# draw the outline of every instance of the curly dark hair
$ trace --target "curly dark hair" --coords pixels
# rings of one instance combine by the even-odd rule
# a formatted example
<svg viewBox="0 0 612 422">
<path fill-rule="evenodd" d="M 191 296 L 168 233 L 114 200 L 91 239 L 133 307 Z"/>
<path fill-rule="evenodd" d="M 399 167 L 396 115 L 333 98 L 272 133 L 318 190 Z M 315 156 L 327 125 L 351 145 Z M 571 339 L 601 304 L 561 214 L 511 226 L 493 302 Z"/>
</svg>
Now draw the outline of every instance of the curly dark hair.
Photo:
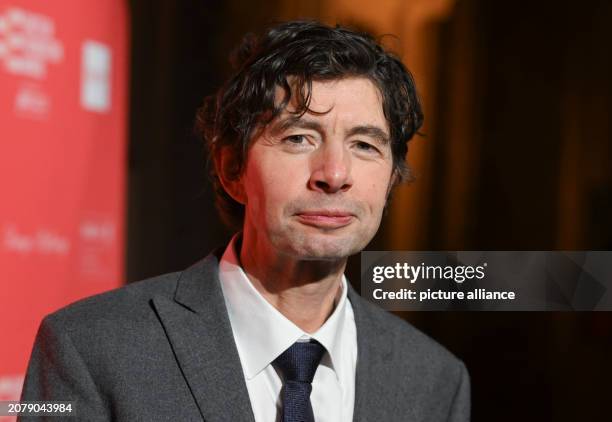
<svg viewBox="0 0 612 422">
<path fill-rule="evenodd" d="M 250 141 L 256 131 L 271 123 L 288 105 L 293 94 L 298 108 L 293 112 L 301 116 L 309 110 L 312 82 L 332 80 L 355 76 L 366 77 L 374 83 L 382 94 L 384 115 L 389 125 L 394 171 L 400 182 L 412 178 L 405 160 L 409 141 L 422 125 L 423 115 L 412 76 L 398 57 L 384 49 L 371 35 L 339 26 L 332 27 L 313 21 L 293 21 L 270 27 L 260 38 L 248 33 L 240 45 L 229 57 L 235 71 L 216 94 L 206 97 L 196 116 L 196 128 L 209 148 L 209 158 L 215 158 L 223 148 L 230 148 L 232 158 L 232 176 L 239 176 L 244 168 Z M 209 165 L 210 174 L 216 195 L 216 204 L 222 218 L 228 225 L 241 229 L 244 217 L 244 206 L 231 198 L 222 186 L 215 165 Z M 280 86 L 285 92 L 284 101 L 275 105 L 275 90 Z"/>
</svg>

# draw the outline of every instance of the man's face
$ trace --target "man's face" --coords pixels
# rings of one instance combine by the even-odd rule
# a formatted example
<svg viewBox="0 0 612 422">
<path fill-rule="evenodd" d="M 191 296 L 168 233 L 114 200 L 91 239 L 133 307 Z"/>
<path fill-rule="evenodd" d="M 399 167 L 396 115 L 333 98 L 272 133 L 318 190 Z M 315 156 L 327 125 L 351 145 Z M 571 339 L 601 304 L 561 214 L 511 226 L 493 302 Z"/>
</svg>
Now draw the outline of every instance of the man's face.
<svg viewBox="0 0 612 422">
<path fill-rule="evenodd" d="M 287 111 L 296 110 L 293 103 L 253 141 L 249 150 L 245 169 L 240 179 L 241 199 L 245 206 L 244 239 L 252 243 L 251 247 L 265 248 L 272 253 L 289 256 L 301 260 L 329 260 L 342 259 L 363 249 L 372 238 L 378 229 L 391 183 L 392 161 L 388 126 L 383 113 L 381 96 L 375 85 L 366 78 L 357 77 L 325 82 L 313 82 L 310 109 L 321 114 L 308 112 L 299 118 Z M 283 98 L 283 90 L 277 90 L 277 102 Z"/>
</svg>

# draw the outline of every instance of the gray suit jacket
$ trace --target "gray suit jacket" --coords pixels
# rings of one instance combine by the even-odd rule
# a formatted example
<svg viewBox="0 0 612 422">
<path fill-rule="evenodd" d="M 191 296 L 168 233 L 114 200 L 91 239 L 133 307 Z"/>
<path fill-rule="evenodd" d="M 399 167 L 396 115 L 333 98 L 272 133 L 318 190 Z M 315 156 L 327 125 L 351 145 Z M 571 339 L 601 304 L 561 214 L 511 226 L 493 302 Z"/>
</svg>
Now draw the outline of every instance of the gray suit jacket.
<svg viewBox="0 0 612 422">
<path fill-rule="evenodd" d="M 25 381 L 22 400 L 70 400 L 75 402 L 77 417 L 67 420 L 172 421 L 254 421 L 252 410 L 218 277 L 218 257 L 212 254 L 185 271 L 159 276 L 77 302 L 48 316 L 43 320 L 36 339 Z M 358 348 L 354 421 L 468 421 L 470 408 L 469 378 L 464 365 L 441 346 L 402 320 L 365 301 L 349 286 L 348 297 L 353 307 L 356 323 Z"/>
</svg>

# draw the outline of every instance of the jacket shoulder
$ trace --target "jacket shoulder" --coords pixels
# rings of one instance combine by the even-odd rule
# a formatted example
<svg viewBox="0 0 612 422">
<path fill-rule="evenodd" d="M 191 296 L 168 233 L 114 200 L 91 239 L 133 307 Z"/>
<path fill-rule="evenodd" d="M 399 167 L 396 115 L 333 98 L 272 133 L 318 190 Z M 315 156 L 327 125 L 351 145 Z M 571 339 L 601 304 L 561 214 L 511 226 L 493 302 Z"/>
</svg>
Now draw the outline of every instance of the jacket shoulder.
<svg viewBox="0 0 612 422">
<path fill-rule="evenodd" d="M 82 324 L 88 321 L 102 320 L 106 321 L 129 320 L 138 320 L 150 314 L 150 300 L 156 296 L 164 296 L 172 299 L 181 271 L 157 276 L 136 282 L 102 293 L 79 300 L 60 309 L 48 315 L 45 319 L 58 323 L 73 324 Z"/>
<path fill-rule="evenodd" d="M 400 396 L 412 398 L 395 404 L 393 410 L 386 409 L 384 416 L 378 420 L 403 420 L 407 419 L 424 420 L 469 421 L 470 398 L 469 375 L 464 363 L 439 343 L 404 320 L 359 296 L 356 300 L 362 314 L 361 318 L 368 318 L 368 322 L 361 321 L 363 325 L 368 327 L 368 332 L 364 332 L 366 341 L 374 344 L 366 348 L 370 351 L 368 359 L 376 365 L 376 373 L 373 377 L 378 381 L 378 387 L 387 392 L 380 400 L 384 401 L 395 392 Z"/>
<path fill-rule="evenodd" d="M 421 331 L 405 320 L 360 297 L 359 298 L 360 304 L 371 319 L 374 325 L 379 329 L 379 333 L 386 337 L 384 341 L 392 342 L 394 351 L 399 351 L 399 359 L 413 359 L 418 358 L 422 366 L 427 367 L 438 367 L 438 369 L 446 368 L 447 369 L 452 368 L 456 369 L 464 366 L 463 362 L 437 341 Z"/>
</svg>

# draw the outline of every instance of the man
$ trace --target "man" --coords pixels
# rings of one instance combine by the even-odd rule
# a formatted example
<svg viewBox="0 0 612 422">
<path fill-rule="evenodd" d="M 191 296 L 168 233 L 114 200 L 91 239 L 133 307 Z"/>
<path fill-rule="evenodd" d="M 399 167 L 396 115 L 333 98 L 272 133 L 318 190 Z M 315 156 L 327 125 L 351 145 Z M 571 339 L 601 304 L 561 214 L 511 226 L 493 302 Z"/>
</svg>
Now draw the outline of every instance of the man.
<svg viewBox="0 0 612 422">
<path fill-rule="evenodd" d="M 224 250 L 219 250 L 183 272 L 164 275 L 81 301 L 51 315 L 43 321 L 34 348 L 24 388 L 23 400 L 73 400 L 79 418 L 86 420 L 325 421 L 463 421 L 469 420 L 469 381 L 464 365 L 439 345 L 403 321 L 364 301 L 343 278 L 347 257 L 363 249 L 377 231 L 392 187 L 407 176 L 405 161 L 407 142 L 421 125 L 422 117 L 412 78 L 398 59 L 383 50 L 371 37 L 338 27 L 333 28 L 312 22 L 290 22 L 271 29 L 259 39 L 246 38 L 235 57 L 236 72 L 197 115 L 214 163 L 213 177 L 223 217 L 241 230 Z"/>
</svg>

